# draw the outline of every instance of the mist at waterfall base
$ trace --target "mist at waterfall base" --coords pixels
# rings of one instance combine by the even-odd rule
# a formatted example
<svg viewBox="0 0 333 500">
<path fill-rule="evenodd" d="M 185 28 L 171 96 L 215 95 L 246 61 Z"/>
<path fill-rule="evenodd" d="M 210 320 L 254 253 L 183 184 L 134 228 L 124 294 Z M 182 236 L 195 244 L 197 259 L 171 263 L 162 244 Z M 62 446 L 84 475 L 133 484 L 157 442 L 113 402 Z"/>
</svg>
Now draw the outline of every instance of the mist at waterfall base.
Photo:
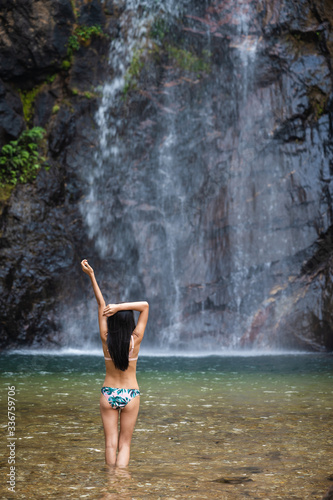
<svg viewBox="0 0 333 500">
<path fill-rule="evenodd" d="M 300 262 L 310 256 L 309 249 L 318 236 L 316 227 L 308 224 L 310 211 L 324 230 L 329 224 L 319 196 L 304 203 L 294 200 L 291 191 L 300 178 L 316 183 L 311 190 L 320 191 L 321 183 L 310 171 L 311 159 L 322 162 L 322 171 L 328 168 L 321 135 L 327 127 L 326 118 L 319 118 L 315 128 L 294 131 L 300 143 L 296 156 L 288 141 L 282 142 L 285 121 L 306 107 L 306 97 L 300 93 L 293 98 L 292 106 L 282 98 L 293 86 L 291 73 L 297 71 L 297 64 L 283 75 L 271 74 L 271 81 L 262 82 L 262 69 L 257 63 L 257 54 L 265 50 L 260 12 L 253 1 L 225 2 L 219 10 L 214 2 L 167 1 L 162 4 L 149 0 L 123 2 L 119 22 L 119 37 L 110 42 L 110 72 L 96 117 L 101 140 L 93 164 L 82 166 L 82 178 L 88 179 L 87 193 L 80 206 L 91 243 L 91 262 L 107 301 L 148 300 L 150 304 L 150 317 L 145 340 L 146 349 L 169 352 L 196 351 L 205 353 L 244 348 L 271 350 L 312 348 L 287 329 L 285 335 L 265 327 L 254 339 L 249 332 L 256 316 L 274 302 L 274 325 L 292 310 L 292 302 L 284 291 L 295 278 L 295 261 Z M 209 68 L 202 72 L 187 74 L 176 65 L 153 56 L 157 41 L 150 35 L 157 21 L 167 26 L 167 37 L 171 33 L 184 50 L 193 51 L 208 62 Z M 81 308 L 81 320 L 66 323 L 67 346 L 85 345 L 91 348 L 98 340 L 95 303 L 93 298 Z M 130 67 L 138 53 L 145 63 L 137 82 L 137 89 L 124 98 Z M 270 52 L 283 53 L 289 46 L 272 38 Z M 312 73 L 308 77 L 326 93 L 329 82 L 316 81 L 316 75 Z M 299 56 L 306 65 L 308 55 Z"/>
</svg>

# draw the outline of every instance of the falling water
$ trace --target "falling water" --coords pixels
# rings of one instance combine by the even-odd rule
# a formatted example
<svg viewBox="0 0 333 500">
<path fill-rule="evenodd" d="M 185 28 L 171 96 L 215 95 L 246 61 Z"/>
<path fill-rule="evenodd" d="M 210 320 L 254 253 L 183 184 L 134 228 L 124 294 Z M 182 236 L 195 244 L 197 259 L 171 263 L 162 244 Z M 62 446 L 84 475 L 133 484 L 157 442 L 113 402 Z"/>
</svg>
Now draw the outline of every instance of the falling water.
<svg viewBox="0 0 333 500">
<path fill-rule="evenodd" d="M 182 166 L 175 152 L 180 142 L 177 129 L 176 116 L 182 104 L 177 93 L 177 87 L 166 92 L 162 102 L 165 112 L 153 171 L 154 180 L 138 179 L 133 166 L 129 164 L 125 179 L 120 173 L 122 164 L 127 161 L 127 145 L 123 138 L 126 121 L 122 112 L 123 98 L 131 64 L 138 54 L 149 53 L 153 47 L 149 33 L 156 17 L 176 20 L 181 17 L 185 4 L 170 2 L 163 3 L 163 13 L 155 2 L 142 2 L 138 6 L 129 1 L 123 4 L 124 9 L 119 20 L 121 36 L 111 42 L 109 61 L 111 78 L 104 86 L 102 101 L 96 117 L 100 132 L 100 146 L 95 158 L 95 168 L 90 170 L 90 185 L 89 202 L 82 205 L 89 231 L 102 258 L 106 259 L 111 257 L 118 262 L 128 261 L 131 234 L 128 229 L 134 230 L 138 255 L 126 273 L 121 275 L 122 282 L 117 299 L 122 300 L 142 290 L 142 284 L 138 277 L 141 268 L 147 268 L 147 274 L 152 266 L 161 266 L 161 273 L 157 273 L 155 289 L 146 290 L 148 295 L 165 296 L 167 311 L 159 338 L 161 345 L 181 346 L 184 332 L 184 283 L 182 279 L 183 269 L 187 264 L 180 256 L 188 257 L 184 248 L 191 235 L 193 194 L 186 178 L 182 181 Z M 249 151 L 247 141 L 252 124 L 252 116 L 247 116 L 240 125 L 238 144 L 229 168 L 230 181 L 228 189 L 231 225 L 236 229 L 232 243 L 234 250 L 231 266 L 232 274 L 231 294 L 237 304 L 233 312 L 238 317 L 241 313 L 242 283 L 248 270 L 250 253 L 246 251 L 243 236 L 250 223 L 246 204 L 248 174 L 244 164 Z M 249 26 L 253 15 L 247 2 L 239 2 L 234 11 L 236 18 L 231 21 L 236 26 L 231 44 L 239 54 L 240 63 L 233 68 L 234 77 L 241 82 L 232 84 L 234 114 L 239 114 L 238 108 L 246 108 L 250 93 L 258 34 L 250 32 Z M 148 227 L 143 229 L 135 214 L 139 199 L 141 203 L 140 208 L 154 213 L 156 229 L 164 234 L 156 239 L 164 248 L 152 248 L 147 257 L 141 249 L 145 245 L 154 245 L 154 235 L 147 233 Z M 198 110 L 190 107 L 186 120 L 199 120 L 200 125 L 208 135 L 213 127 L 210 119 L 206 113 L 207 108 L 212 110 L 212 88 L 208 87 Z M 199 298 L 200 310 L 196 315 L 193 333 L 203 332 L 212 343 L 221 329 L 214 318 L 210 325 L 206 317 L 204 300 Z M 210 265 L 205 258 L 205 245 L 202 229 L 194 258 L 203 269 Z M 195 287 L 205 288 L 205 271 L 195 270 L 198 277 Z M 239 333 L 236 329 L 231 334 L 231 345 L 235 344 Z M 221 81 L 225 80 L 225 67 L 221 66 L 218 74 Z M 199 166 L 194 165 L 193 175 L 204 176 Z M 124 233 L 122 237 L 108 229 L 114 226 Z M 190 138 L 187 145 L 189 152 L 196 149 Z M 210 30 L 205 49 L 210 50 Z M 119 220 L 128 222 L 126 226 L 120 227 Z M 200 339 L 196 339 L 195 345 L 200 346 Z M 136 229 L 139 222 L 140 232 Z"/>
<path fill-rule="evenodd" d="M 243 314 L 244 288 L 243 284 L 247 278 L 253 257 L 249 246 L 253 245 L 253 238 L 251 233 L 254 219 L 257 217 L 255 205 L 250 202 L 251 198 L 256 196 L 254 192 L 258 181 L 251 177 L 249 163 L 255 154 L 255 143 L 252 133 L 255 117 L 254 112 L 251 108 L 251 96 L 254 80 L 256 60 L 256 53 L 259 37 L 255 25 L 251 27 L 255 18 L 252 4 L 245 0 L 238 0 L 235 6 L 233 23 L 236 28 L 235 33 L 231 40 L 230 47 L 236 49 L 236 62 L 233 72 L 233 78 L 242 80 L 240 85 L 234 84 L 234 94 L 235 115 L 239 115 L 238 132 L 234 142 L 234 152 L 230 166 L 230 181 L 228 187 L 228 196 L 230 200 L 230 210 L 229 214 L 230 224 L 233 228 L 233 240 L 231 244 L 233 248 L 232 269 L 233 293 L 235 304 L 234 309 L 236 317 L 240 318 Z M 235 328 L 232 344 L 236 348 L 241 333 L 240 329 Z M 253 186 L 251 195 L 249 191 L 249 183 Z"/>
<path fill-rule="evenodd" d="M 89 193 L 81 205 L 81 209 L 86 220 L 89 235 L 102 259 L 112 258 L 112 262 L 120 263 L 128 270 L 120 274 L 120 289 L 114 300 L 137 298 L 136 293 L 142 293 L 142 284 L 139 278 L 136 263 L 128 264 L 130 241 L 129 226 L 134 227 L 137 222 L 133 208 L 141 199 L 140 210 L 158 212 L 158 218 L 165 220 L 165 232 L 163 238 L 167 263 L 162 275 L 169 273 L 169 289 L 165 288 L 164 293 L 170 295 L 169 302 L 168 324 L 174 325 L 180 321 L 180 288 L 175 261 L 177 250 L 177 242 L 181 236 L 181 228 L 176 221 L 184 222 L 183 206 L 186 194 L 180 185 L 175 185 L 173 174 L 173 147 L 177 140 L 177 135 L 172 118 L 174 102 L 166 97 L 165 108 L 170 110 L 163 134 L 156 163 L 156 186 L 149 192 L 136 192 L 136 178 L 131 164 L 126 172 L 126 178 L 119 174 L 122 165 L 127 155 L 127 145 L 123 138 L 126 121 L 122 115 L 123 106 L 130 77 L 131 65 L 135 60 L 146 57 L 153 49 L 153 42 L 148 36 L 156 18 L 161 22 L 176 22 L 181 16 L 188 0 L 177 1 L 171 0 L 161 3 L 154 0 L 115 2 L 122 12 L 119 18 L 120 36 L 112 41 L 109 54 L 110 80 L 104 84 L 101 103 L 95 118 L 100 132 L 99 147 L 95 155 L 95 166 L 88 169 Z M 145 235 L 140 227 L 136 237 L 139 247 L 146 244 Z M 159 281 L 155 291 L 151 288 L 149 293 L 155 295 L 163 293 L 163 286 Z M 138 255 L 143 267 L 149 268 L 152 264 L 152 258 L 148 262 L 144 262 L 144 255 Z M 149 202 L 156 188 L 157 207 L 153 207 Z M 156 265 L 160 266 L 161 255 L 156 257 Z M 119 233 L 119 220 L 126 220 L 121 228 Z M 118 230 L 114 233 L 109 229 L 116 226 Z M 147 179 L 140 179 L 140 183 L 148 183 Z M 174 200 L 177 206 L 175 211 Z"/>
<path fill-rule="evenodd" d="M 289 235 L 287 227 L 291 217 L 287 207 L 281 214 L 281 192 L 285 193 L 291 169 L 278 146 L 273 143 L 276 126 L 276 104 L 273 100 L 274 87 L 257 85 L 258 54 L 262 49 L 262 34 L 255 3 L 247 0 L 202 3 L 198 5 L 193 1 L 119 1 L 119 36 L 111 42 L 109 59 L 110 77 L 104 86 L 102 100 L 96 116 L 100 140 L 93 168 L 88 168 L 89 191 L 81 206 L 90 236 L 101 259 L 105 262 L 103 279 L 109 283 L 108 293 L 113 301 L 146 298 L 152 304 L 148 343 L 165 348 L 207 349 L 238 347 L 256 312 L 269 296 L 278 275 L 280 282 L 287 281 L 289 256 L 305 247 L 315 234 L 303 233 L 297 240 Z M 191 53 L 192 60 L 203 60 L 209 54 L 209 68 L 201 72 L 180 69 L 176 56 L 171 56 L 174 45 L 185 60 Z M 151 34 L 157 23 L 170 33 L 167 61 L 158 52 L 158 42 Z M 279 233 L 283 216 L 286 222 Z M 146 82 L 141 77 L 140 71 L 146 75 Z"/>
<path fill-rule="evenodd" d="M 99 203 L 100 197 L 100 189 L 101 183 L 97 180 L 102 178 L 102 183 L 107 182 L 108 193 L 113 194 L 115 190 L 114 174 L 125 153 L 121 135 L 121 130 L 123 126 L 123 120 L 121 113 L 117 113 L 122 107 L 118 105 L 122 100 L 129 68 L 134 56 L 142 51 L 147 51 L 151 49 L 151 43 L 147 36 L 154 17 L 154 7 L 157 3 L 144 1 L 139 2 L 131 1 L 115 3 L 119 7 L 125 8 L 119 19 L 120 31 L 121 35 L 111 42 L 109 57 L 110 72 L 112 77 L 112 81 L 107 81 L 103 88 L 102 101 L 96 116 L 96 120 L 100 131 L 100 146 L 95 156 L 95 168 L 90 170 L 90 181 L 89 206 L 82 204 L 82 209 L 87 221 L 90 237 L 95 239 L 96 246 L 102 257 L 106 257 L 109 250 L 109 243 L 105 228 L 113 223 L 113 213 L 109 210 L 104 210 L 103 204 Z M 115 247 L 115 253 L 119 254 L 122 249 Z"/>
</svg>

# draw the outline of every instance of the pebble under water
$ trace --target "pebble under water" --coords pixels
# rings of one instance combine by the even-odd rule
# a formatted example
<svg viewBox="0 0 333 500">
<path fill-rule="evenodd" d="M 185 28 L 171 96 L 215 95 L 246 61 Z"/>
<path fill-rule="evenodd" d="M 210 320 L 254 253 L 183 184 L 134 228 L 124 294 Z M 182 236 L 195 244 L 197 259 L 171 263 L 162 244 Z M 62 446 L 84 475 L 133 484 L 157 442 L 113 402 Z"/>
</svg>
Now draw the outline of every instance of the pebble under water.
<svg viewBox="0 0 333 500">
<path fill-rule="evenodd" d="M 2 445 L 0 458 L 2 474 L 1 498 L 81 498 L 107 500 L 116 499 L 174 499 L 183 498 L 231 500 L 246 499 L 320 499 L 332 483 L 332 464 L 333 356 L 319 354 L 306 354 L 270 356 L 252 356 L 166 357 L 140 356 L 138 363 L 138 380 L 142 394 L 139 417 L 132 441 L 131 458 L 128 469 L 111 470 L 104 464 L 104 436 L 99 411 L 99 396 L 104 377 L 104 363 L 102 357 L 83 355 L 51 355 L 8 353 L 1 355 L 1 423 L 5 444 L 7 440 L 7 387 L 15 385 L 16 461 L 16 482 L 15 493 L 8 492 L 5 476 L 9 473 L 8 448 Z"/>
</svg>

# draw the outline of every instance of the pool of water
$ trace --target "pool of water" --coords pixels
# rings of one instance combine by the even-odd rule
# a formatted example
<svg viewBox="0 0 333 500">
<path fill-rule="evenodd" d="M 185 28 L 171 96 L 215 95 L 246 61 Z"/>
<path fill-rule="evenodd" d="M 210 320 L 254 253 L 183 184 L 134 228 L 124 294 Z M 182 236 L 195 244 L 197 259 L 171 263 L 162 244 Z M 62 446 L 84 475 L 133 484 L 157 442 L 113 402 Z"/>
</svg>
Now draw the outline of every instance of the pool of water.
<svg viewBox="0 0 333 500">
<path fill-rule="evenodd" d="M 138 380 L 142 394 L 140 412 L 132 443 L 131 461 L 128 470 L 111 471 L 104 465 L 104 437 L 99 412 L 99 396 L 104 377 L 104 363 L 102 357 L 83 355 L 48 355 L 9 353 L 0 355 L 1 375 L 1 423 L 3 434 L 0 461 L 2 473 L 1 498 L 24 498 L 151 499 L 174 499 L 183 498 L 231 500 L 244 499 L 320 499 L 331 484 L 332 474 L 333 357 L 328 355 L 314 355 L 174 357 L 140 356 L 138 363 Z M 8 492 L 5 478 L 9 471 L 9 449 L 6 445 L 9 440 L 6 414 L 8 389 L 15 385 L 15 493 Z"/>
</svg>

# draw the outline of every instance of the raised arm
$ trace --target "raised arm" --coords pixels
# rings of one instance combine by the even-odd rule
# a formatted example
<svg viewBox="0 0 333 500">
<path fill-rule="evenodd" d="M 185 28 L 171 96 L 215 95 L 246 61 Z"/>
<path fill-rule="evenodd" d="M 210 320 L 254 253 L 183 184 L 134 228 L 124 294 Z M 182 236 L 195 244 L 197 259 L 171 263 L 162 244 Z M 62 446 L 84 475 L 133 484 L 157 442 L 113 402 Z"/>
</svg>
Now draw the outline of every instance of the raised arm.
<svg viewBox="0 0 333 500">
<path fill-rule="evenodd" d="M 140 312 L 140 313 L 136 327 L 133 333 L 139 340 L 141 342 L 144 334 L 148 319 L 149 311 L 149 306 L 148 302 L 144 301 L 137 302 L 128 302 L 116 304 L 110 304 L 105 307 L 103 313 L 104 316 L 107 317 L 114 315 L 116 312 L 124 310 L 132 310 Z"/>
<path fill-rule="evenodd" d="M 106 334 L 107 330 L 107 325 L 106 318 L 103 313 L 105 306 L 105 301 L 96 279 L 94 273 L 94 271 L 85 258 L 81 263 L 81 267 L 84 273 L 86 273 L 90 278 L 93 289 L 98 306 L 98 315 L 100 331 L 101 336 Z"/>
</svg>

